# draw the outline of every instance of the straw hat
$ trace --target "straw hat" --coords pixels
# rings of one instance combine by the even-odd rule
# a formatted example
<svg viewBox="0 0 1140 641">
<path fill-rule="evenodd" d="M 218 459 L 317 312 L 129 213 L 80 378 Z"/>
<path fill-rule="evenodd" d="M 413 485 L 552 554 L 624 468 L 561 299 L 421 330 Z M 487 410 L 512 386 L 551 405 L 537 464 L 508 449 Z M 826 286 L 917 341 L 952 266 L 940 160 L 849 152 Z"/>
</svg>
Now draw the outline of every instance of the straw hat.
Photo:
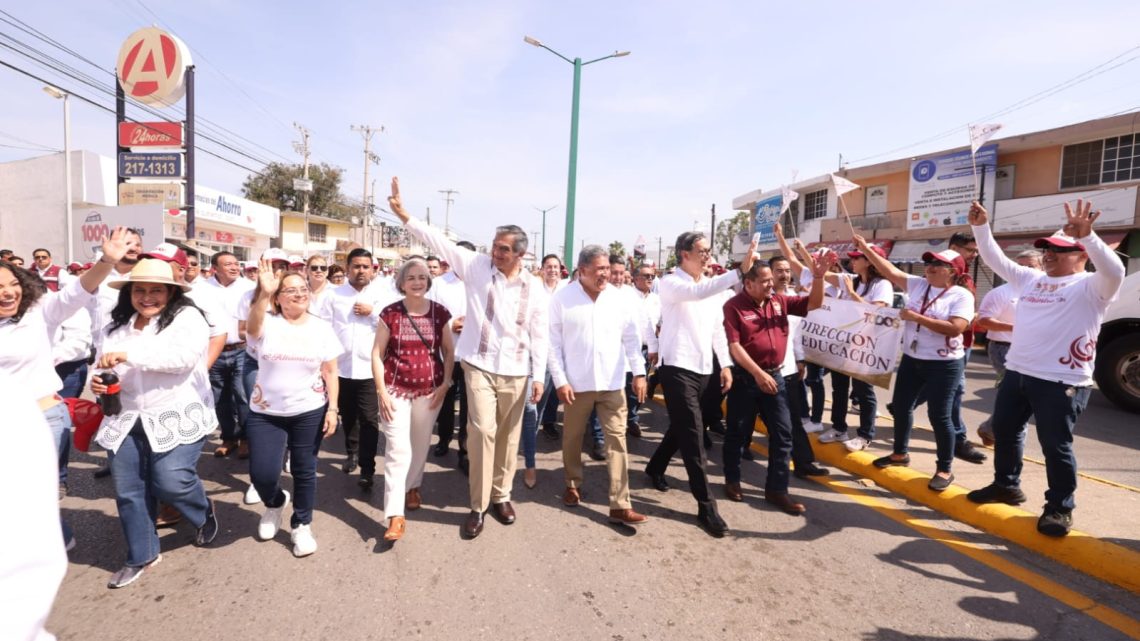
<svg viewBox="0 0 1140 641">
<path fill-rule="evenodd" d="M 127 279 L 107 283 L 108 286 L 114 289 L 121 289 L 129 283 L 156 283 L 180 287 L 185 292 L 190 291 L 191 287 L 186 284 L 174 281 L 172 269 L 167 262 L 157 259 L 141 259 L 131 271 Z"/>
</svg>

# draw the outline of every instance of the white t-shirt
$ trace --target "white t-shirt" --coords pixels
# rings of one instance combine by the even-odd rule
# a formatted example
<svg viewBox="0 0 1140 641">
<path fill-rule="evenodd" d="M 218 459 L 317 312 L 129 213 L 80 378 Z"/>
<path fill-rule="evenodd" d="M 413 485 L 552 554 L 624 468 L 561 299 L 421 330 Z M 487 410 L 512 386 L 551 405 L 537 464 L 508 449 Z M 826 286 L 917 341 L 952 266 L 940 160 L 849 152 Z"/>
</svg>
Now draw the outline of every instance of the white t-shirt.
<svg viewBox="0 0 1140 641">
<path fill-rule="evenodd" d="M 861 283 L 855 288 L 858 295 L 868 304 L 878 303 L 882 303 L 889 307 L 893 304 L 893 288 L 890 282 L 883 278 L 879 278 L 871 283 Z M 846 297 L 846 290 L 842 289 L 843 293 L 842 299 Z"/>
<path fill-rule="evenodd" d="M 260 338 L 256 340 L 259 368 L 256 385 L 250 396 L 250 411 L 277 416 L 291 416 L 315 410 L 328 402 L 321 370 L 322 363 L 338 358 L 345 350 L 329 323 L 313 315 L 307 315 L 305 323 L 293 324 L 276 314 L 266 314 Z"/>
<path fill-rule="evenodd" d="M 1007 283 L 992 290 L 985 295 L 982 301 L 978 312 L 979 316 L 1006 323 L 1013 323 L 1017 301 L 1016 294 L 1011 284 Z M 987 334 L 988 340 L 1008 343 L 1012 342 L 1012 332 L 989 330 Z"/>
<path fill-rule="evenodd" d="M 799 281 L 801 286 L 809 291 L 814 280 L 814 276 L 809 268 L 806 267 L 802 270 Z M 839 285 L 829 284 L 825 284 L 824 289 L 824 293 L 825 297 L 836 298 L 841 298 L 844 291 Z M 850 276 L 842 273 L 835 274 L 840 277 Z"/>
<path fill-rule="evenodd" d="M 931 287 L 924 277 L 907 275 L 907 290 L 909 299 L 907 308 L 933 319 L 945 321 L 955 317 L 970 321 L 974 315 L 974 296 L 965 288 L 954 286 L 947 289 Z M 903 342 L 904 353 L 914 358 L 925 360 L 957 360 L 964 356 L 963 340 L 961 335 L 952 338 L 925 328 L 921 328 L 916 322 L 908 321 L 904 323 Z"/>
</svg>

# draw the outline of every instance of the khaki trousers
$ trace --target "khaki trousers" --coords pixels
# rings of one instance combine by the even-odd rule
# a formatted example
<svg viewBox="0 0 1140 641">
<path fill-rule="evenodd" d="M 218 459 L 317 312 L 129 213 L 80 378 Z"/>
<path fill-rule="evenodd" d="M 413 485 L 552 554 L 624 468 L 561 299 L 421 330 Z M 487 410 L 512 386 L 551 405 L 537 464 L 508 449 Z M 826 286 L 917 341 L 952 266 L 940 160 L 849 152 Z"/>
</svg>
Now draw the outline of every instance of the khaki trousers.
<svg viewBox="0 0 1140 641">
<path fill-rule="evenodd" d="M 475 367 L 465 362 L 463 366 L 468 402 L 467 445 L 469 461 L 470 510 L 484 513 L 491 503 L 509 502 L 516 467 L 521 425 L 527 390 L 527 376 L 501 376 Z"/>
<path fill-rule="evenodd" d="M 610 509 L 631 509 L 628 476 L 628 453 L 626 441 L 627 417 L 627 408 L 624 390 L 613 391 L 577 392 L 573 403 L 564 407 L 564 424 L 562 442 L 564 470 L 567 487 L 577 488 L 581 486 L 583 473 L 582 460 L 582 440 L 591 411 L 596 409 L 603 432 L 606 451 L 606 465 L 609 478 L 609 493 Z"/>
</svg>

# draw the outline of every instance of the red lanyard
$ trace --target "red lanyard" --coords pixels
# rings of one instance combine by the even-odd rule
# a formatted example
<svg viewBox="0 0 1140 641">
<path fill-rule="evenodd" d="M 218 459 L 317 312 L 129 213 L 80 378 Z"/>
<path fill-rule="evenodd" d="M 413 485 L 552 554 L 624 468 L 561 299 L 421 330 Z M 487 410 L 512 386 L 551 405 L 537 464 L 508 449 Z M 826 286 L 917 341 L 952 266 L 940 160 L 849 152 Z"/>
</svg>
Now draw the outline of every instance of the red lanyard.
<svg viewBox="0 0 1140 641">
<path fill-rule="evenodd" d="M 925 316 L 928 309 L 951 288 L 949 286 L 943 289 L 933 300 L 927 301 L 932 286 L 928 283 L 927 291 L 925 291 L 919 314 Z M 916 323 L 916 335 L 921 329 L 921 325 Z"/>
</svg>

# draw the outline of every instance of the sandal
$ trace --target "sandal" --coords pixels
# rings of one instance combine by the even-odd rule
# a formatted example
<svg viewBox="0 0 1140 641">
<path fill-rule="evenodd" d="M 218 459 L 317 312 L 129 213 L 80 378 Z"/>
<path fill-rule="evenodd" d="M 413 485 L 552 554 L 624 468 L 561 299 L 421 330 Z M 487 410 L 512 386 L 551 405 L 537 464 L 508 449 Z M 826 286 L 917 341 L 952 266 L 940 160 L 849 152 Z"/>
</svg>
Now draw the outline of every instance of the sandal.
<svg viewBox="0 0 1140 641">
<path fill-rule="evenodd" d="M 406 522 L 404 516 L 393 516 L 390 520 L 387 530 L 383 536 L 384 541 L 396 541 L 401 539 L 405 532 L 406 528 Z"/>
</svg>

